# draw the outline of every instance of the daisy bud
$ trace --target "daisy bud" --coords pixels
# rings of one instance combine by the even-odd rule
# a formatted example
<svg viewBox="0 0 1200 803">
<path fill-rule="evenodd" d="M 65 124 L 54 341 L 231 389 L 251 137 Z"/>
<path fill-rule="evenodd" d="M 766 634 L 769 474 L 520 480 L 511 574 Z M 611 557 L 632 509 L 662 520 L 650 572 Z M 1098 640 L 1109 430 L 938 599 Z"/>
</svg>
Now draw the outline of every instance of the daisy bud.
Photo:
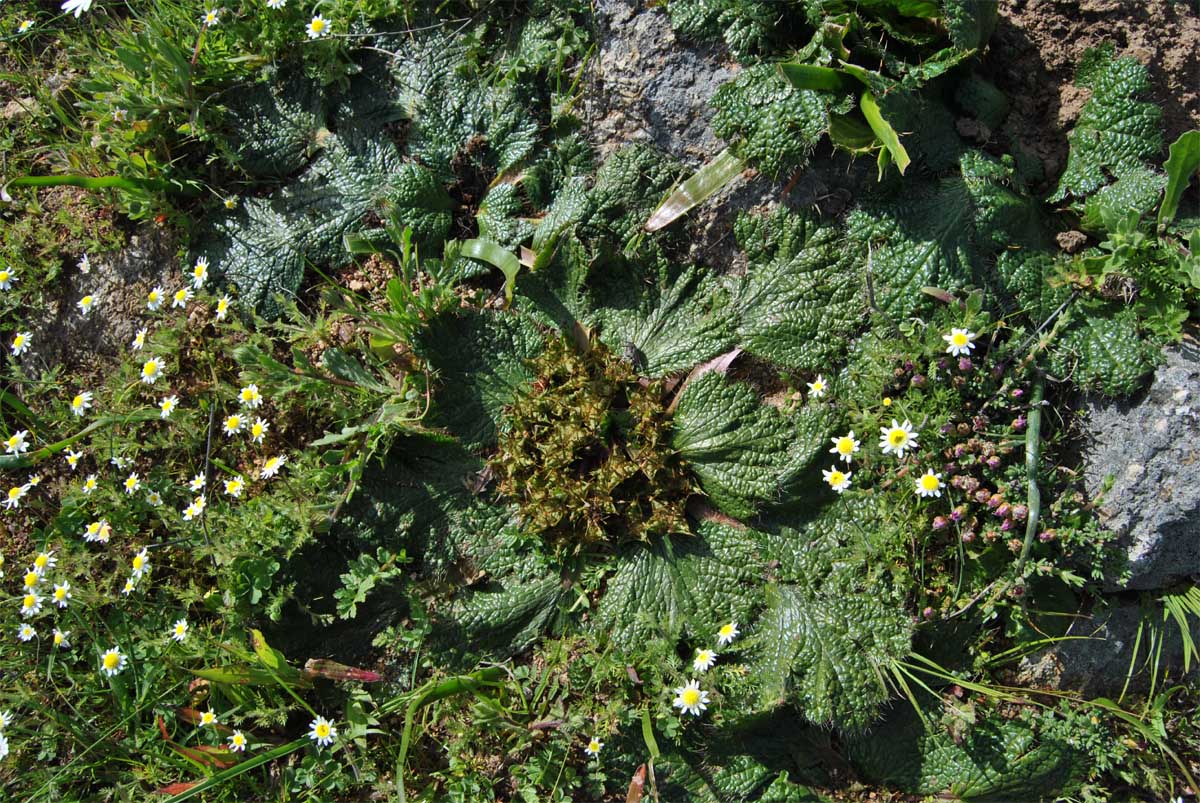
<svg viewBox="0 0 1200 803">
<path fill-rule="evenodd" d="M 1003 497 L 997 493 L 991 495 L 986 502 L 987 506 L 994 509 L 1004 502 Z"/>
<path fill-rule="evenodd" d="M 989 468 L 994 470 L 1000 468 L 1001 461 L 999 457 L 994 455 L 986 458 L 986 463 Z"/>
<path fill-rule="evenodd" d="M 1011 507 L 1007 502 L 1002 502 L 993 511 L 994 515 L 998 517 L 1007 517 L 1011 511 Z"/>
<path fill-rule="evenodd" d="M 1001 531 L 1004 532 L 1011 530 L 1014 525 L 1013 521 L 1011 519 L 1005 518 L 1000 527 Z"/>
<path fill-rule="evenodd" d="M 971 543 L 976 539 L 976 534 L 973 530 L 969 530 L 962 533 L 961 538 L 962 543 Z"/>
</svg>

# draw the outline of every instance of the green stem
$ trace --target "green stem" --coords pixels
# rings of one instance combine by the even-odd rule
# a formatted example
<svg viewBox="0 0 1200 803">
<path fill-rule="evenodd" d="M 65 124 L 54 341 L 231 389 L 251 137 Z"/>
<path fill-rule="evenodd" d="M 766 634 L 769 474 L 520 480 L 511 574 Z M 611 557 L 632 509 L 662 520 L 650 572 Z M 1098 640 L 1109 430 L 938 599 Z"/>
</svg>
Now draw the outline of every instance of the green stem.
<svg viewBox="0 0 1200 803">
<path fill-rule="evenodd" d="M 28 467 L 67 448 L 98 429 L 114 424 L 132 423 L 156 419 L 161 416 L 157 410 L 141 410 L 122 416 L 109 416 L 98 419 L 73 435 L 27 454 L 14 454 L 0 456 L 0 470 L 10 470 Z"/>
<path fill-rule="evenodd" d="M 117 176 L 107 176 L 97 177 L 74 175 L 60 175 L 58 176 L 27 176 L 15 178 L 8 183 L 7 187 L 25 187 L 73 186 L 88 189 L 98 189 L 115 188 L 135 192 L 156 188 L 157 184 L 153 182 Z"/>
<path fill-rule="evenodd" d="M 1040 454 L 1040 434 L 1045 383 L 1043 376 L 1039 373 L 1035 381 L 1031 403 L 1027 421 L 1026 446 L 1026 468 L 1028 488 L 1027 497 L 1027 524 L 1024 542 L 1016 568 L 1017 577 L 1021 576 L 1036 534 L 1040 517 L 1041 495 L 1037 483 L 1037 471 Z"/>
</svg>

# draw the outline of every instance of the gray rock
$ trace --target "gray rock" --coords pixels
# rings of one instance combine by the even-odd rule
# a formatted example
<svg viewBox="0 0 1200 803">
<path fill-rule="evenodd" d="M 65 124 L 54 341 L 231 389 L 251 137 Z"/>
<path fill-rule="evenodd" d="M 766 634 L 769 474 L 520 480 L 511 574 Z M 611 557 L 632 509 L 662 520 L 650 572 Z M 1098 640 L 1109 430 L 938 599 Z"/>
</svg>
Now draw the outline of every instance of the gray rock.
<svg viewBox="0 0 1200 803">
<path fill-rule="evenodd" d="M 61 293 L 56 302 L 34 311 L 26 326 L 37 334 L 22 362 L 27 371 L 37 373 L 58 365 L 73 365 L 81 359 L 89 366 L 94 355 L 113 356 L 127 351 L 138 327 L 154 325 L 146 317 L 146 295 L 156 285 L 160 285 L 169 293 L 163 309 L 170 308 L 169 296 L 183 284 L 173 236 L 164 228 L 146 224 L 130 237 L 125 248 L 115 252 L 90 257 L 91 268 L 86 274 L 73 267 L 61 278 Z M 85 317 L 76 304 L 87 293 L 98 298 L 95 307 Z"/>
<path fill-rule="evenodd" d="M 1125 578 L 1112 578 L 1105 590 L 1160 590 L 1189 578 L 1200 578 L 1200 349 L 1187 345 L 1169 350 L 1148 391 L 1138 399 L 1120 402 L 1093 400 L 1087 404 L 1087 429 L 1092 436 L 1083 453 L 1085 486 L 1090 498 L 1101 498 L 1099 512 L 1102 525 L 1119 535 L 1129 563 Z"/>
<path fill-rule="evenodd" d="M 603 157 L 624 144 L 647 140 L 666 152 L 696 167 L 721 150 L 723 144 L 710 129 L 711 111 L 708 102 L 717 88 L 735 75 L 738 65 L 724 62 L 715 48 L 694 46 L 677 40 L 664 10 L 645 7 L 635 0 L 597 0 L 595 6 L 598 52 L 586 86 L 584 109 L 594 141 Z"/>
<path fill-rule="evenodd" d="M 1016 670 L 1016 680 L 1019 684 L 1038 687 L 1075 690 L 1087 697 L 1108 696 L 1115 698 L 1127 687 L 1130 693 L 1144 693 L 1152 686 L 1155 663 L 1151 654 L 1152 632 L 1161 633 L 1162 649 L 1157 662 L 1159 689 L 1165 676 L 1176 681 L 1183 676 L 1183 644 L 1179 628 L 1172 618 L 1164 622 L 1158 603 L 1146 609 L 1136 602 L 1116 602 L 1108 607 L 1102 607 L 1076 621 L 1068 635 L 1078 637 L 1057 644 L 1048 649 L 1022 659 Z M 1192 639 L 1200 641 L 1200 619 L 1189 619 Z M 1142 629 L 1141 642 L 1135 655 L 1139 625 Z M 1197 676 L 1197 664 L 1191 664 L 1191 677 Z"/>
</svg>

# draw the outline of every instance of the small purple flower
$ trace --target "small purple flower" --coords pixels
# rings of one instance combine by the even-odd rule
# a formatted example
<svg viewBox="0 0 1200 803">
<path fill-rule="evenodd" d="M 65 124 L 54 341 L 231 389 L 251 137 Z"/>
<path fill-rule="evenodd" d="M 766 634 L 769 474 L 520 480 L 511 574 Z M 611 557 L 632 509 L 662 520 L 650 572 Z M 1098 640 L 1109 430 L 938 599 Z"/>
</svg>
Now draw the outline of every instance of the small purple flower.
<svg viewBox="0 0 1200 803">
<path fill-rule="evenodd" d="M 1001 525 L 1000 530 L 1003 532 L 1007 532 L 1011 530 L 1014 525 L 1013 521 L 1009 518 L 1005 518 Z"/>
<path fill-rule="evenodd" d="M 963 372 L 967 372 L 971 371 L 973 367 L 973 363 L 970 359 L 966 357 L 959 358 L 958 366 L 959 370 Z"/>
<path fill-rule="evenodd" d="M 997 456 L 994 455 L 987 458 L 986 463 L 989 468 L 994 470 L 999 468 L 1001 464 L 1001 459 Z"/>
<path fill-rule="evenodd" d="M 948 423 L 942 425 L 939 429 L 940 434 L 944 435 L 948 435 L 952 432 L 954 428 L 952 424 Z"/>
<path fill-rule="evenodd" d="M 1028 512 L 1028 508 L 1024 505 L 1016 505 L 1012 507 L 1011 516 L 1015 521 L 1022 521 L 1026 519 Z"/>
<path fill-rule="evenodd" d="M 975 540 L 976 536 L 975 532 L 971 530 L 967 530 L 961 534 L 961 541 L 964 543 L 971 543 Z"/>
<path fill-rule="evenodd" d="M 946 518 L 940 515 L 934 518 L 932 522 L 932 528 L 934 531 L 943 529 L 947 526 L 948 522 Z"/>
<path fill-rule="evenodd" d="M 960 522 L 965 515 L 965 509 L 962 505 L 953 509 L 950 514 L 950 519 L 955 522 Z"/>
<path fill-rule="evenodd" d="M 927 606 L 922 612 L 925 619 L 928 620 L 932 619 L 934 616 L 934 609 Z"/>
<path fill-rule="evenodd" d="M 1057 535 L 1056 531 L 1052 529 L 1048 529 L 1039 533 L 1038 537 L 1041 542 L 1046 543 L 1053 541 Z"/>
<path fill-rule="evenodd" d="M 921 388 L 925 386 L 926 382 L 926 378 L 924 375 L 916 374 L 910 381 L 911 386 L 917 388 Z"/>
<path fill-rule="evenodd" d="M 981 504 L 988 504 L 992 496 L 991 491 L 985 488 L 981 488 L 976 491 L 975 496 L 976 501 Z"/>
<path fill-rule="evenodd" d="M 994 509 L 1004 502 L 1003 497 L 997 493 L 991 495 L 986 502 L 987 507 Z"/>
<path fill-rule="evenodd" d="M 1011 507 L 1007 502 L 1002 502 L 993 511 L 994 515 L 998 517 L 1007 517 L 1011 511 Z"/>
<path fill-rule="evenodd" d="M 966 448 L 964 444 L 957 444 L 954 448 L 953 453 L 955 458 L 959 458 L 963 457 L 966 452 Z"/>
<path fill-rule="evenodd" d="M 1026 428 L 1027 422 L 1026 418 L 1022 415 L 1012 421 L 1012 427 L 1014 431 L 1021 432 Z"/>
<path fill-rule="evenodd" d="M 1017 399 L 1022 398 L 1025 392 L 1022 388 L 1017 388 L 1012 390 L 1011 394 L 1012 398 Z"/>
</svg>

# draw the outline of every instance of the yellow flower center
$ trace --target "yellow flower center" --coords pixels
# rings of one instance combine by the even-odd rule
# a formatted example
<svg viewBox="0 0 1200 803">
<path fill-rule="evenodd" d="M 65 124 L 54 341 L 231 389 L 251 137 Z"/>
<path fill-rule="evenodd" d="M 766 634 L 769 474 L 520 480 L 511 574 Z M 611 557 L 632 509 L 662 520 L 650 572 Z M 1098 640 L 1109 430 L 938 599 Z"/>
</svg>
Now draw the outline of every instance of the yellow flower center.
<svg viewBox="0 0 1200 803">
<path fill-rule="evenodd" d="M 596 753 L 601 749 L 600 744 L 597 740 L 594 739 L 589 742 L 588 748 L 591 752 Z"/>
<path fill-rule="evenodd" d="M 885 397 L 883 400 L 883 404 L 885 407 L 889 407 L 892 403 L 892 401 L 890 397 Z"/>
<path fill-rule="evenodd" d="M 105 669 L 113 670 L 119 665 L 119 655 L 114 652 L 109 652 L 104 655 L 103 660 L 103 665 Z"/>
<path fill-rule="evenodd" d="M 40 568 L 45 568 L 49 560 L 49 556 L 43 553 L 35 557 L 34 565 Z"/>
<path fill-rule="evenodd" d="M 835 486 L 840 484 L 844 481 L 845 477 L 844 473 L 835 469 L 830 475 L 829 480 L 830 484 Z"/>
<path fill-rule="evenodd" d="M 132 567 L 136 570 L 142 570 L 146 560 L 142 555 L 138 555 L 133 558 Z"/>
<path fill-rule="evenodd" d="M 727 625 L 720 628 L 719 635 L 723 637 L 727 637 L 732 635 L 733 629 L 731 625 Z"/>
<path fill-rule="evenodd" d="M 254 437 L 260 437 L 264 432 L 264 426 L 260 424 L 255 423 L 252 428 L 252 433 Z"/>
<path fill-rule="evenodd" d="M 836 445 L 838 452 L 844 455 L 853 453 L 854 448 L 854 444 L 853 440 L 846 436 L 842 436 L 838 441 Z"/>
<path fill-rule="evenodd" d="M 186 625 L 181 623 L 175 625 L 174 630 L 175 634 L 181 636 L 186 632 Z"/>
<path fill-rule="evenodd" d="M 0 282 L 7 282 L 10 277 L 10 272 L 6 270 L 0 270 Z"/>
<path fill-rule="evenodd" d="M 688 707 L 694 707 L 699 703 L 701 698 L 700 692 L 698 689 L 688 688 L 682 692 L 681 697 L 682 702 Z"/>
<path fill-rule="evenodd" d="M 239 733 L 233 735 L 231 741 L 233 745 L 240 747 L 244 745 L 246 741 L 244 735 Z"/>
<path fill-rule="evenodd" d="M 90 295 L 82 297 L 81 302 L 85 307 L 91 305 L 93 301 L 93 297 Z"/>
<path fill-rule="evenodd" d="M 239 416 L 234 415 L 229 417 L 226 424 L 229 429 L 236 429 L 240 428 L 241 420 Z"/>
<path fill-rule="evenodd" d="M 315 729 L 316 735 L 320 738 L 326 738 L 330 735 L 331 727 L 326 723 L 318 723 Z"/>
<path fill-rule="evenodd" d="M 898 447 L 907 443 L 908 435 L 905 430 L 897 428 L 892 430 L 889 434 L 888 439 L 890 444 L 894 447 Z"/>
<path fill-rule="evenodd" d="M 54 590 L 54 596 L 55 600 L 60 601 L 66 598 L 66 589 L 62 587 L 56 587 Z"/>
<path fill-rule="evenodd" d="M 54 632 L 54 645 L 61 645 L 63 641 L 63 634 L 59 632 Z"/>
<path fill-rule="evenodd" d="M 19 334 L 14 337 L 13 345 L 19 349 L 24 343 L 26 339 L 24 334 Z"/>
<path fill-rule="evenodd" d="M 812 384 L 812 389 L 816 392 L 822 392 L 825 388 L 825 383 L 818 381 Z"/>
<path fill-rule="evenodd" d="M 27 594 L 23 599 L 23 608 L 30 609 L 36 606 L 37 600 L 36 596 L 32 594 Z"/>
<path fill-rule="evenodd" d="M 25 587 L 30 588 L 36 586 L 40 578 L 36 572 L 28 572 L 24 578 L 24 583 Z"/>
<path fill-rule="evenodd" d="M 311 30 L 315 33 L 319 33 L 323 31 L 326 26 L 326 22 L 322 19 L 316 18 L 311 21 Z"/>
<path fill-rule="evenodd" d="M 72 401 L 72 406 L 76 408 L 82 407 L 84 403 L 84 397 L 81 395 L 76 395 Z"/>
<path fill-rule="evenodd" d="M 938 490 L 940 486 L 940 481 L 934 474 L 925 474 L 920 479 L 921 485 L 923 490 L 932 491 Z"/>
<path fill-rule="evenodd" d="M 960 332 L 952 333 L 952 344 L 957 347 L 965 347 L 969 341 L 966 335 Z"/>
<path fill-rule="evenodd" d="M 145 362 L 143 366 L 143 374 L 149 376 L 157 375 L 158 369 L 158 365 L 157 361 L 152 359 Z"/>
</svg>

